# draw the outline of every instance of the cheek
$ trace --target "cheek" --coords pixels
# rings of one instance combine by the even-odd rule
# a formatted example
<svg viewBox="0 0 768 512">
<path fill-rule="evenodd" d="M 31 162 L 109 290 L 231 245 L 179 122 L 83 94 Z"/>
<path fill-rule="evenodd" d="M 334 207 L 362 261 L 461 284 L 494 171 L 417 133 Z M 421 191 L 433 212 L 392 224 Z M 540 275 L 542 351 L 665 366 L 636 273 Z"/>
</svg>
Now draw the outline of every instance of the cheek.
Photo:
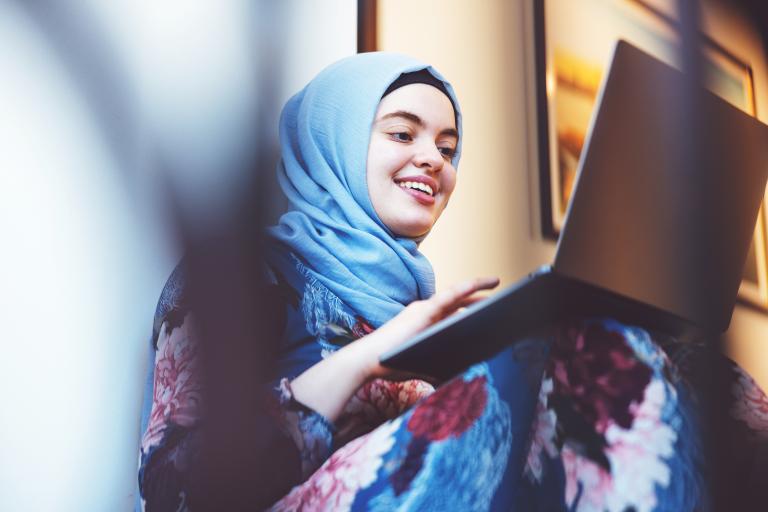
<svg viewBox="0 0 768 512">
<path fill-rule="evenodd" d="M 444 169 L 441 177 L 441 181 L 442 189 L 445 194 L 445 201 L 447 202 L 454 190 L 456 185 L 457 179 L 457 173 L 455 169 L 451 168 L 452 169 Z"/>
<path fill-rule="evenodd" d="M 392 176 L 404 167 L 409 161 L 408 156 L 399 145 L 390 143 L 388 141 L 372 140 L 369 146 L 369 150 L 367 160 L 367 178 L 369 182 L 378 181 L 391 180 Z"/>
<path fill-rule="evenodd" d="M 375 211 L 380 218 L 386 212 L 387 206 L 391 201 L 389 194 L 391 194 L 390 186 L 394 172 L 392 169 L 396 166 L 398 161 L 396 153 L 386 144 L 381 141 L 372 140 L 369 147 L 366 170 L 366 178 L 370 200 Z"/>
</svg>

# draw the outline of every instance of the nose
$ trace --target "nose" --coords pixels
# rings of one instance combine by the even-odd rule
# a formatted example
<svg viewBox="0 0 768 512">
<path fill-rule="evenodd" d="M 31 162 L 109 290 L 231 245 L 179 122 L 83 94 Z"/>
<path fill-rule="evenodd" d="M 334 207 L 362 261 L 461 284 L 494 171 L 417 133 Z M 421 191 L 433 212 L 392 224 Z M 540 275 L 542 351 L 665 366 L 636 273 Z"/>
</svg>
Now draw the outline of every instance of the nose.
<svg viewBox="0 0 768 512">
<path fill-rule="evenodd" d="M 439 171 L 443 168 L 445 161 L 442 154 L 433 142 L 427 141 L 417 146 L 413 159 L 413 163 L 417 167 L 431 170 L 435 172 Z"/>
</svg>

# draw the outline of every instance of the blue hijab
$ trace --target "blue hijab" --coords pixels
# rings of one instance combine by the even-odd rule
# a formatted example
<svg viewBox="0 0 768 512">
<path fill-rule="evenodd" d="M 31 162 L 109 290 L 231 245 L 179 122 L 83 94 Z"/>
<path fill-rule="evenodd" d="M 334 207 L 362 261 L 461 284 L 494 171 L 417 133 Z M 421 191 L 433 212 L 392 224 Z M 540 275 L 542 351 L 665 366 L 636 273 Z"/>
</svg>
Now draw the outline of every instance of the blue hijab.
<svg viewBox="0 0 768 512">
<path fill-rule="evenodd" d="M 295 255 L 304 274 L 328 290 L 345 305 L 377 327 L 393 317 L 412 301 L 430 297 L 434 292 L 434 274 L 430 262 L 417 250 L 421 240 L 397 236 L 379 219 L 370 200 L 366 178 L 367 153 L 373 121 L 383 93 L 401 74 L 425 69 L 444 83 L 456 110 L 457 129 L 461 138 L 461 117 L 452 87 L 431 67 L 407 56 L 382 52 L 354 55 L 326 68 L 302 90 L 290 99 L 284 107 L 280 121 L 281 161 L 278 167 L 279 184 L 289 200 L 289 210 L 269 232 L 278 241 L 277 252 Z M 460 154 L 460 144 L 452 161 L 457 167 Z"/>
</svg>

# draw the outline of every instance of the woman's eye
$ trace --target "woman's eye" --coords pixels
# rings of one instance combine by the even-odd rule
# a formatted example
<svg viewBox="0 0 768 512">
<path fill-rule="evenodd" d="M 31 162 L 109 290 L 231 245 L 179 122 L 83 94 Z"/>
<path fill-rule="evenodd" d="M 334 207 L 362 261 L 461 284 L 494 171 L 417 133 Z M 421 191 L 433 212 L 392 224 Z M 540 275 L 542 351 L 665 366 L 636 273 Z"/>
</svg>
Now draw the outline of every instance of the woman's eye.
<svg viewBox="0 0 768 512">
<path fill-rule="evenodd" d="M 401 142 L 408 142 L 412 141 L 412 137 L 409 133 L 405 132 L 396 132 L 389 135 L 395 140 Z"/>
<path fill-rule="evenodd" d="M 449 158 L 453 158 L 456 152 L 455 148 L 449 147 L 439 147 L 438 149 L 443 156 Z"/>
</svg>

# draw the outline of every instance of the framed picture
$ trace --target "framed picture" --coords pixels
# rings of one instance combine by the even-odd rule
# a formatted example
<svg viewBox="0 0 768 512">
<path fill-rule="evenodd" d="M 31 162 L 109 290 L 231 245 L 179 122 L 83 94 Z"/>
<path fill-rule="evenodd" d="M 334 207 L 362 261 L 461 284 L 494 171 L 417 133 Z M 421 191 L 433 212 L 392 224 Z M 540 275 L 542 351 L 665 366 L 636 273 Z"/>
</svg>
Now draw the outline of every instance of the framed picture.
<svg viewBox="0 0 768 512">
<path fill-rule="evenodd" d="M 377 35 L 377 0 L 357 0 L 357 52 L 359 53 L 376 51 L 378 46 Z"/>
<path fill-rule="evenodd" d="M 539 184 L 542 234 L 546 238 L 557 239 L 562 228 L 570 198 L 583 144 L 595 104 L 599 86 L 608 67 L 612 49 L 618 39 L 624 39 L 679 69 L 680 26 L 671 11 L 675 3 L 655 0 L 534 0 L 533 6 L 536 71 L 536 94 L 539 152 Z M 751 115 L 757 115 L 753 74 L 750 65 L 713 39 L 702 34 L 705 87 Z M 766 222 L 764 206 L 760 212 L 738 296 L 753 305 L 768 309 L 768 272 L 766 260 Z"/>
</svg>

